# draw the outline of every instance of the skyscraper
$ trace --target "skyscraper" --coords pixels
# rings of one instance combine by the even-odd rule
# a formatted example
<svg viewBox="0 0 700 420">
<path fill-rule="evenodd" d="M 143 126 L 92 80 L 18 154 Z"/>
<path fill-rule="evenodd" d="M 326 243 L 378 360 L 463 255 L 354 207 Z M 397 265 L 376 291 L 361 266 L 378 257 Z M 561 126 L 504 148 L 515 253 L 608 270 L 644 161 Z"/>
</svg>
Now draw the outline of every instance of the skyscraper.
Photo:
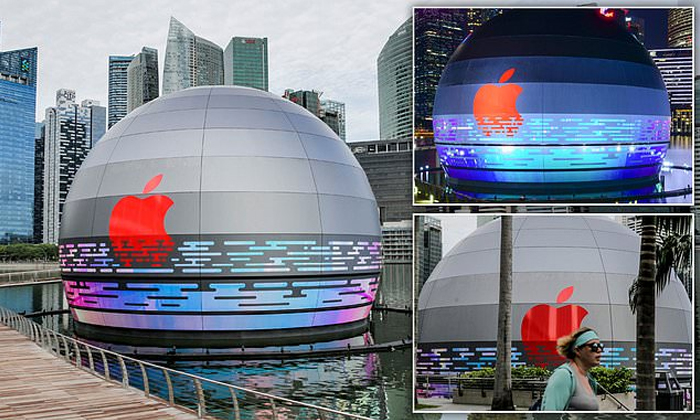
<svg viewBox="0 0 700 420">
<path fill-rule="evenodd" d="M 413 212 L 412 199 L 412 157 L 411 138 L 400 140 L 384 140 L 349 143 L 351 150 L 362 167 L 366 174 L 379 207 L 381 223 L 407 220 L 411 220 Z"/>
<path fill-rule="evenodd" d="M 129 65 L 127 71 L 127 113 L 131 111 L 159 96 L 158 57 L 158 53 L 156 49 L 143 47 L 140 53 L 136 55 Z"/>
<path fill-rule="evenodd" d="M 396 222 L 387 222 L 382 224 L 382 285 L 378 294 L 376 305 L 386 307 L 404 309 L 410 308 L 412 300 L 412 286 L 411 281 L 413 252 L 412 245 L 412 220 L 405 220 Z"/>
<path fill-rule="evenodd" d="M 433 129 L 432 124 L 433 105 L 438 84 L 444 68 L 452 54 L 463 40 L 480 25 L 487 17 L 491 17 L 498 12 L 493 9 L 416 9 L 414 13 L 415 23 L 415 132 L 417 139 L 426 138 L 432 138 Z"/>
<path fill-rule="evenodd" d="M 415 269 L 414 274 L 415 280 L 416 300 L 420 291 L 435 267 L 442 258 L 442 229 L 440 220 L 429 216 L 415 216 L 413 243 L 415 252 Z"/>
<path fill-rule="evenodd" d="M 109 63 L 108 92 L 108 124 L 110 128 L 124 117 L 127 113 L 127 69 L 134 56 L 109 56 Z"/>
<path fill-rule="evenodd" d="M 309 91 L 307 90 L 300 90 L 286 89 L 283 97 L 303 107 L 315 115 L 320 118 L 321 114 L 321 104 L 320 97 L 322 93 L 314 90 Z"/>
<path fill-rule="evenodd" d="M 689 8 L 677 8 L 669 9 L 668 22 L 668 45 L 672 48 L 692 48 L 693 26 L 693 9 L 688 7 Z"/>
<path fill-rule="evenodd" d="M 164 63 L 163 84 L 162 91 L 164 95 L 194 86 L 223 85 L 223 50 L 215 44 L 196 35 L 175 18 L 171 17 Z"/>
<path fill-rule="evenodd" d="M 413 20 L 409 18 L 391 35 L 383 47 L 377 59 L 379 111 L 380 139 L 408 139 L 412 138 L 413 101 L 412 100 L 413 79 L 412 70 L 412 24 Z"/>
<path fill-rule="evenodd" d="M 321 110 L 322 114 L 321 119 L 334 130 L 343 141 L 346 141 L 346 126 L 345 103 L 328 99 L 323 99 L 321 102 Z"/>
<path fill-rule="evenodd" d="M 27 242 L 32 239 L 33 231 L 32 215 L 34 190 L 34 151 L 37 63 L 37 47 L 19 50 L 0 52 L 0 244 L 18 241 Z"/>
<path fill-rule="evenodd" d="M 224 51 L 224 83 L 227 85 L 233 85 L 250 87 L 266 91 L 268 91 L 269 80 L 268 71 L 268 61 L 267 38 L 233 37 Z"/>
<path fill-rule="evenodd" d="M 692 122 L 692 99 L 693 95 L 692 48 L 673 48 L 669 49 L 650 50 L 649 54 L 661 73 L 666 88 L 668 92 L 671 109 L 671 134 L 692 135 L 693 131 Z"/>
<path fill-rule="evenodd" d="M 63 211 L 63 206 L 74 176 L 93 145 L 105 133 L 105 108 L 100 106 L 98 101 L 85 100 L 79 105 L 75 103 L 75 91 L 66 89 L 59 89 L 56 95 L 56 106 L 46 109 L 45 129 L 46 133 L 44 155 L 44 198 L 43 221 L 43 243 L 58 243 L 60 217 Z"/>
<path fill-rule="evenodd" d="M 42 243 L 43 225 L 43 195 L 44 163 L 45 133 L 45 124 L 43 122 L 35 124 L 34 175 L 34 191 L 33 214 L 33 243 Z"/>
</svg>

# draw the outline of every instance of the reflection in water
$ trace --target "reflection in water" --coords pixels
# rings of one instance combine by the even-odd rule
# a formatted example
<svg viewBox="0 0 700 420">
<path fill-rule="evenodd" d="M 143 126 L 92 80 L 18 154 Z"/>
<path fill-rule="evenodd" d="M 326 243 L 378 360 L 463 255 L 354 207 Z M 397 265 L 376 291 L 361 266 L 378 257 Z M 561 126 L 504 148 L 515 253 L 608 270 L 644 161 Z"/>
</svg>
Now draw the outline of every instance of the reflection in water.
<svg viewBox="0 0 700 420">
<path fill-rule="evenodd" d="M 343 411 L 367 416 L 378 419 L 401 420 L 422 417 L 411 413 L 411 353 L 409 349 L 401 351 L 314 359 L 304 358 L 284 360 L 205 362 L 176 362 L 173 368 L 223 382 L 255 389 L 272 394 Z M 0 288 L 0 305 L 18 312 L 34 312 L 67 308 L 60 282 L 36 285 Z M 411 315 L 392 312 L 373 312 L 370 332 L 352 340 L 371 340 L 376 343 L 381 343 L 403 339 L 410 335 Z M 48 327 L 72 335 L 70 315 L 44 317 L 35 319 Z M 221 404 L 230 404 L 230 394 L 221 395 Z"/>
</svg>

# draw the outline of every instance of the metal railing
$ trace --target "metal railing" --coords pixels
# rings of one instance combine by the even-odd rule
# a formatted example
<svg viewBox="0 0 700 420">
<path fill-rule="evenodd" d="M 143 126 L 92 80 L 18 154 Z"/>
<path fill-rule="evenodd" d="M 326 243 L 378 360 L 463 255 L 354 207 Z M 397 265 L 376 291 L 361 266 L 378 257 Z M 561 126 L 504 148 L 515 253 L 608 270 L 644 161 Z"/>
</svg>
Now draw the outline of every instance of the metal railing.
<svg viewBox="0 0 700 420">
<path fill-rule="evenodd" d="M 48 351 L 76 366 L 108 381 L 119 383 L 125 388 L 133 388 L 143 392 L 146 397 L 159 400 L 171 406 L 178 406 L 194 413 L 200 418 L 222 418 L 238 420 L 318 420 L 355 419 L 372 420 L 367 417 L 345 413 L 339 411 L 268 394 L 201 377 L 132 358 L 86 343 L 44 327 L 10 310 L 0 307 L 0 322 L 18 331 Z"/>
<path fill-rule="evenodd" d="M 48 270 L 26 271 L 3 273 L 0 274 L 0 286 L 5 285 L 15 285 L 18 283 L 25 283 L 38 282 L 53 279 L 59 279 L 61 274 L 60 270 L 56 269 L 50 269 Z"/>
</svg>

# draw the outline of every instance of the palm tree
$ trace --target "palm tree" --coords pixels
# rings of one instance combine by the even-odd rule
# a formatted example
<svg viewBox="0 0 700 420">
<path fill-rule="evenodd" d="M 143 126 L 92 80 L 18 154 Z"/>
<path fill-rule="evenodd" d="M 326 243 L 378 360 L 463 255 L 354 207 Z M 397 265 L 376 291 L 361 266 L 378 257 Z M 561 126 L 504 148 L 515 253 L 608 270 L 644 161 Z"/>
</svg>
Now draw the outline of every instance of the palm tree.
<svg viewBox="0 0 700 420">
<path fill-rule="evenodd" d="M 665 254 L 656 251 L 660 231 L 671 237 L 675 234 L 683 236 L 688 233 L 692 222 L 691 217 L 657 216 L 641 216 L 641 235 L 640 258 L 638 277 L 630 288 L 630 305 L 637 318 L 636 361 L 636 409 L 642 411 L 655 411 L 655 323 L 656 293 L 660 293 L 671 279 L 671 268 L 679 269 L 681 263 L 689 263 L 692 247 L 682 246 L 691 249 L 682 250 L 681 256 L 672 256 L 680 249 L 671 242 L 666 246 L 657 249 Z"/>
<path fill-rule="evenodd" d="M 512 256 L 513 252 L 512 241 L 512 216 L 508 215 L 501 216 L 500 263 L 499 302 L 497 346 L 497 355 L 494 388 L 494 393 L 491 406 L 492 410 L 514 410 L 511 377 L 511 325 L 512 277 Z"/>
</svg>

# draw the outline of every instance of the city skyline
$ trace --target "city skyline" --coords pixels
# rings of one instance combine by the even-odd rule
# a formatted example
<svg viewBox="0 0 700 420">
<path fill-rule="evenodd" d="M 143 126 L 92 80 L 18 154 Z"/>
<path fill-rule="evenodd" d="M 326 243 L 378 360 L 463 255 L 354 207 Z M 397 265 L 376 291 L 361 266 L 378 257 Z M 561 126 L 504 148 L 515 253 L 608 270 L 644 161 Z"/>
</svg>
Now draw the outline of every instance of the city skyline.
<svg viewBox="0 0 700 420">
<path fill-rule="evenodd" d="M 107 105 L 108 71 L 108 56 L 113 55 L 130 55 L 138 53 L 145 44 L 159 50 L 159 67 L 162 75 L 170 17 L 174 16 L 196 34 L 221 46 L 226 46 L 233 36 L 269 38 L 269 91 L 281 97 L 288 86 L 324 91 L 323 97 L 345 102 L 347 109 L 347 135 L 349 140 L 375 139 L 379 136 L 376 59 L 384 43 L 400 24 L 410 16 L 411 6 L 403 1 L 393 0 L 381 4 L 348 2 L 332 7 L 320 2 L 294 2 L 248 5 L 236 3 L 235 7 L 225 2 L 208 2 L 205 8 L 190 1 L 137 3 L 132 1 L 113 3 L 78 2 L 61 4 L 4 5 L 1 26 L 0 51 L 39 46 L 39 80 L 36 117 L 41 122 L 45 108 L 52 106 L 56 90 L 64 88 L 79 91 L 81 97 L 90 97 Z M 28 22 L 42 22 L 32 32 L 24 30 Z M 66 22 L 78 20 L 81 25 L 67 25 Z M 362 16 L 362 26 L 358 29 L 357 16 Z"/>
</svg>

